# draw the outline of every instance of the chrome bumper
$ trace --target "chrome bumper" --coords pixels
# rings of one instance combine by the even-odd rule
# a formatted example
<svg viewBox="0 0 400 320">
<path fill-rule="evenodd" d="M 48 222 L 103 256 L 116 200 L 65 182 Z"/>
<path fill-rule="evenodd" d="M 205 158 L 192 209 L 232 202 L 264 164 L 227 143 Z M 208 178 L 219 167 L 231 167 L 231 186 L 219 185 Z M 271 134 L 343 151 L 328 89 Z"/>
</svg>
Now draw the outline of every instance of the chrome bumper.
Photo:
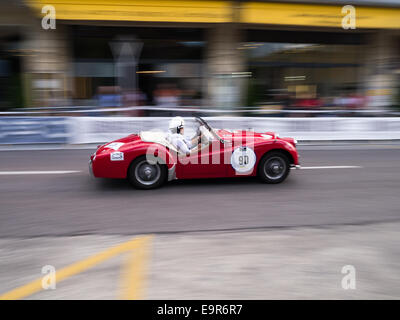
<svg viewBox="0 0 400 320">
<path fill-rule="evenodd" d="M 290 167 L 293 169 L 301 169 L 301 166 L 300 165 L 296 165 L 292 164 Z"/>
<path fill-rule="evenodd" d="M 88 167 L 89 165 L 89 172 L 90 176 L 94 177 L 92 165 L 92 160 L 89 160 Z"/>
<path fill-rule="evenodd" d="M 168 181 L 170 181 L 176 179 L 176 171 L 175 173 L 176 164 L 175 164 L 169 169 L 168 170 Z"/>
</svg>

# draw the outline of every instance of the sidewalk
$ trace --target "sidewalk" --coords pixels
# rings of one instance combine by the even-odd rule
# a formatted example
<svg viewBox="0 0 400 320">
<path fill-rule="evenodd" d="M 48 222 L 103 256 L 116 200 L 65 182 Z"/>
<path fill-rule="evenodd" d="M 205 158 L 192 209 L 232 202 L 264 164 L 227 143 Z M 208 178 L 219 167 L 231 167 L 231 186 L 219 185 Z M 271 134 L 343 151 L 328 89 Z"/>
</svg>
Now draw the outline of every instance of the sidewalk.
<svg viewBox="0 0 400 320">
<path fill-rule="evenodd" d="M 141 298 L 148 299 L 400 299 L 400 250 L 398 246 L 400 222 L 378 224 L 347 226 L 333 226 L 325 228 L 283 228 L 260 230 L 246 230 L 227 232 L 210 232 L 155 235 L 151 241 L 145 269 L 132 269 L 132 276 L 137 277 L 144 285 Z M 85 235 L 72 237 L 21 239 L 0 239 L 0 295 L 43 276 L 40 269 L 45 265 L 54 265 L 57 271 L 71 264 L 132 239 L 134 237 L 118 236 Z M 115 256 L 97 265 L 58 283 L 55 290 L 39 291 L 26 299 L 115 299 L 123 297 L 122 290 L 127 278 L 126 255 Z M 341 283 L 344 276 L 341 272 L 344 265 L 353 265 L 356 271 L 356 290 L 343 290 Z"/>
<path fill-rule="evenodd" d="M 151 275 L 151 283 L 148 297 L 152 299 L 309 299 L 400 299 L 400 258 L 398 245 L 400 238 L 398 231 L 400 226 L 399 222 L 391 224 L 379 224 L 360 226 L 350 226 L 323 228 L 273 229 L 261 231 L 168 235 L 155 238 Z M 341 273 L 344 265 L 353 265 L 356 270 L 356 290 L 344 290 L 341 285 L 342 279 L 345 275 Z"/>
</svg>

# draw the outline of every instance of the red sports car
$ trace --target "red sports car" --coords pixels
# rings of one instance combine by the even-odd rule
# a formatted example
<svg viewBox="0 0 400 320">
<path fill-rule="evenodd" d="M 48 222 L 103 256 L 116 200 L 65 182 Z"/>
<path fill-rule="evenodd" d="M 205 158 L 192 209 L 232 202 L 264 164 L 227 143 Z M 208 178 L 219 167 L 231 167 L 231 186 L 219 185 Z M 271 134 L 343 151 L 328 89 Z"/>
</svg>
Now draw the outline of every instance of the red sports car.
<svg viewBox="0 0 400 320">
<path fill-rule="evenodd" d="M 270 132 L 257 133 L 253 131 L 213 129 L 204 119 L 197 117 L 193 119 L 196 145 L 190 149 L 190 153 L 181 153 L 168 137 L 168 133 L 160 131 L 143 131 L 100 146 L 90 158 L 89 166 L 91 172 L 95 177 L 128 179 L 134 187 L 145 189 L 150 189 L 158 187 L 171 180 L 176 179 L 216 178 L 228 177 L 257 176 L 266 183 L 279 183 L 285 180 L 289 173 L 291 167 L 299 168 L 299 159 L 296 146 L 297 141 L 292 138 L 280 138 L 277 134 Z"/>
</svg>

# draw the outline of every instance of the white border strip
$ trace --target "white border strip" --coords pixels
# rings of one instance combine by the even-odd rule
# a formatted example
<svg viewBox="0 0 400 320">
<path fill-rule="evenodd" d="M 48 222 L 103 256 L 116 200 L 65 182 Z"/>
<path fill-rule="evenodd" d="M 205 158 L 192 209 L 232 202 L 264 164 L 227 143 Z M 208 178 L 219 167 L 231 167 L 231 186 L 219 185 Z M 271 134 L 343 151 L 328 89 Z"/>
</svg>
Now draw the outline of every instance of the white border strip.
<svg viewBox="0 0 400 320">
<path fill-rule="evenodd" d="M 358 168 L 362 168 L 362 166 L 313 166 L 311 167 L 301 167 L 301 169 L 309 170 L 316 169 L 347 169 Z"/>
</svg>

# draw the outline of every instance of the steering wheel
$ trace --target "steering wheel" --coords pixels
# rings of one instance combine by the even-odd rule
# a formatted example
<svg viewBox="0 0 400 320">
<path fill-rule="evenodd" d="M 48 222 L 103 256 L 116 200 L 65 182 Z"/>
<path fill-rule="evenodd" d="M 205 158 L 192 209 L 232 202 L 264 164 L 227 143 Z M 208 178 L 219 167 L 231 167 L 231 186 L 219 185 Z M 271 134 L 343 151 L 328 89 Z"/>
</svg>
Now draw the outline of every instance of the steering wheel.
<svg viewBox="0 0 400 320">
<path fill-rule="evenodd" d="M 201 126 L 199 127 L 201 142 L 203 142 L 205 144 L 210 142 L 211 141 L 213 137 L 212 136 L 205 126 Z"/>
<path fill-rule="evenodd" d="M 200 130 L 201 125 L 200 124 L 197 128 L 195 136 L 193 138 L 197 137 L 197 145 L 200 145 L 202 141 L 203 136 L 202 131 L 203 130 Z"/>
</svg>

